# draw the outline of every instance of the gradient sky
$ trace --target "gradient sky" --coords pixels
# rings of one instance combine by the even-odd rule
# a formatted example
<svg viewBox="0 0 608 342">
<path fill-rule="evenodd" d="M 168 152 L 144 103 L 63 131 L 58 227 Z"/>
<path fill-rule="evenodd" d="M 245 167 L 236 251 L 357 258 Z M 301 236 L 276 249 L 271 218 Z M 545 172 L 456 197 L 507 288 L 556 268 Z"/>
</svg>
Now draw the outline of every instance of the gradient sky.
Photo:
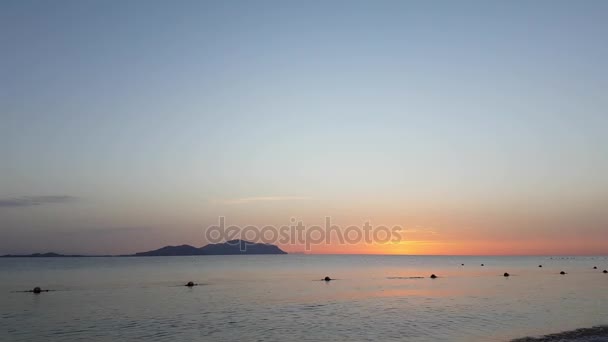
<svg viewBox="0 0 608 342">
<path fill-rule="evenodd" d="M 386 224 L 406 227 L 405 242 L 397 245 L 319 246 L 314 253 L 485 254 L 608 254 L 608 2 L 604 1 L 27 1 L 0 1 L 0 254 L 55 251 L 66 253 L 130 253 L 172 244 L 205 245 L 202 230 L 223 215 L 230 224 L 283 225 L 293 217 L 310 224 L 322 223 L 328 214 L 339 225 Z M 282 246 L 289 251 L 299 251 L 299 246 Z"/>
</svg>

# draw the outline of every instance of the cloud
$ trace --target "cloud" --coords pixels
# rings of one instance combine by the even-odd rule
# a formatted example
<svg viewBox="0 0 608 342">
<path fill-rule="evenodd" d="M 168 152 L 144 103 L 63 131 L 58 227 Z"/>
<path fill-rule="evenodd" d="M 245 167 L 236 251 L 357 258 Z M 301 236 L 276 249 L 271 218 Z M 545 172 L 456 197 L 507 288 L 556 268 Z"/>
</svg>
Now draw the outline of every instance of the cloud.
<svg viewBox="0 0 608 342">
<path fill-rule="evenodd" d="M 59 203 L 63 203 L 72 202 L 78 200 L 78 198 L 73 196 L 61 195 L 53 195 L 49 196 L 26 196 L 0 199 L 0 208 L 23 207 L 35 206 L 44 204 Z"/>
<path fill-rule="evenodd" d="M 417 226 L 414 228 L 406 228 L 404 232 L 410 234 L 418 234 L 437 235 L 441 235 L 434 229 L 429 227 L 425 227 Z"/>
<path fill-rule="evenodd" d="M 54 232 L 58 234 L 75 235 L 98 235 L 113 234 L 128 233 L 132 232 L 137 233 L 150 232 L 158 229 L 157 227 L 143 226 L 127 226 L 123 227 L 104 227 L 84 228 L 80 229 L 64 230 Z"/>
<path fill-rule="evenodd" d="M 226 204 L 239 204 L 257 202 L 282 201 L 288 201 L 305 200 L 309 200 L 309 197 L 287 196 L 269 196 L 265 197 L 252 197 L 233 199 L 221 201 L 219 202 Z"/>
</svg>

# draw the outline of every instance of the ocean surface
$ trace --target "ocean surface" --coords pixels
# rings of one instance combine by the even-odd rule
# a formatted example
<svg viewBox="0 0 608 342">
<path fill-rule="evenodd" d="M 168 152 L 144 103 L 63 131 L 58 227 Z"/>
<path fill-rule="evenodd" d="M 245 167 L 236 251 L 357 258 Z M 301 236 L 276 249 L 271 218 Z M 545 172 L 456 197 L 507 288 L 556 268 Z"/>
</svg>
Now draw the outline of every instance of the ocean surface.
<svg viewBox="0 0 608 342">
<path fill-rule="evenodd" d="M 52 258 L 30 258 L 0 259 L 0 341 L 300 341 L 507 341 L 513 338 L 540 335 L 608 323 L 608 275 L 600 272 L 608 267 L 608 257 L 508 257 L 264 255 L 246 256 Z M 35 286 L 54 291 L 37 294 L 21 292 Z M 192 288 L 182 286 L 189 281 L 201 284 Z M 330 282 L 320 281 L 327 275 L 336 279 Z M 438 279 L 429 279 L 430 274 L 436 274 Z M 503 278 L 504 271 L 512 275 Z"/>
</svg>

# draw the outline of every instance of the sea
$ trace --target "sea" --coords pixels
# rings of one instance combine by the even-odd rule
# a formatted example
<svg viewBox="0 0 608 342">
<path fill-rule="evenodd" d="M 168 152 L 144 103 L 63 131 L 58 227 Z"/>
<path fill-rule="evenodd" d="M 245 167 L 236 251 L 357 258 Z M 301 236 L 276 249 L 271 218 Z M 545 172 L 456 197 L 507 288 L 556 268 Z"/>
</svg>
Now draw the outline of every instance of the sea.
<svg viewBox="0 0 608 342">
<path fill-rule="evenodd" d="M 323 255 L 295 255 L 265 255 L 142 257 L 0 258 L 0 341 L 352 341 L 505 341 L 526 336 L 536 336 L 584 327 L 608 324 L 608 275 L 601 272 L 608 267 L 608 256 L 562 256 L 530 257 Z M 37 294 L 26 292 L 36 286 L 52 291 Z M 183 286 L 190 281 L 197 283 L 192 287 Z M 320 280 L 327 276 L 333 279 L 328 282 Z"/>
</svg>

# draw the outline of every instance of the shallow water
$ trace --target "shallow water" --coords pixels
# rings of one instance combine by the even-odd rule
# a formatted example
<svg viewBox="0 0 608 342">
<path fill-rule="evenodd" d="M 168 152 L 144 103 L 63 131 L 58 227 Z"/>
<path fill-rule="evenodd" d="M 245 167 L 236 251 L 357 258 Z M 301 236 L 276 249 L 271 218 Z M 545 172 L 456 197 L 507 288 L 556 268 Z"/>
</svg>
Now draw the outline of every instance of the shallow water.
<svg viewBox="0 0 608 342">
<path fill-rule="evenodd" d="M 608 267 L 608 257 L 493 257 L 261 255 L 251 256 L 138 257 L 124 258 L 34 258 L 0 259 L 0 341 L 92 341 L 133 340 L 164 341 L 169 340 L 226 341 L 243 340 L 292 341 L 340 340 L 349 341 L 502 341 L 530 335 L 538 335 L 608 323 L 608 275 L 600 273 Z M 15 292 L 30 289 L 36 286 L 57 291 L 38 294 Z M 180 286 L 191 280 L 202 285 L 191 288 Z M 336 280 L 329 282 L 319 281 L 327 274 Z M 505 272 L 512 274 L 508 279 L 501 275 Z M 440 278 L 428 279 L 433 272 Z M 562 269 L 569 274 L 558 275 Z"/>
</svg>

